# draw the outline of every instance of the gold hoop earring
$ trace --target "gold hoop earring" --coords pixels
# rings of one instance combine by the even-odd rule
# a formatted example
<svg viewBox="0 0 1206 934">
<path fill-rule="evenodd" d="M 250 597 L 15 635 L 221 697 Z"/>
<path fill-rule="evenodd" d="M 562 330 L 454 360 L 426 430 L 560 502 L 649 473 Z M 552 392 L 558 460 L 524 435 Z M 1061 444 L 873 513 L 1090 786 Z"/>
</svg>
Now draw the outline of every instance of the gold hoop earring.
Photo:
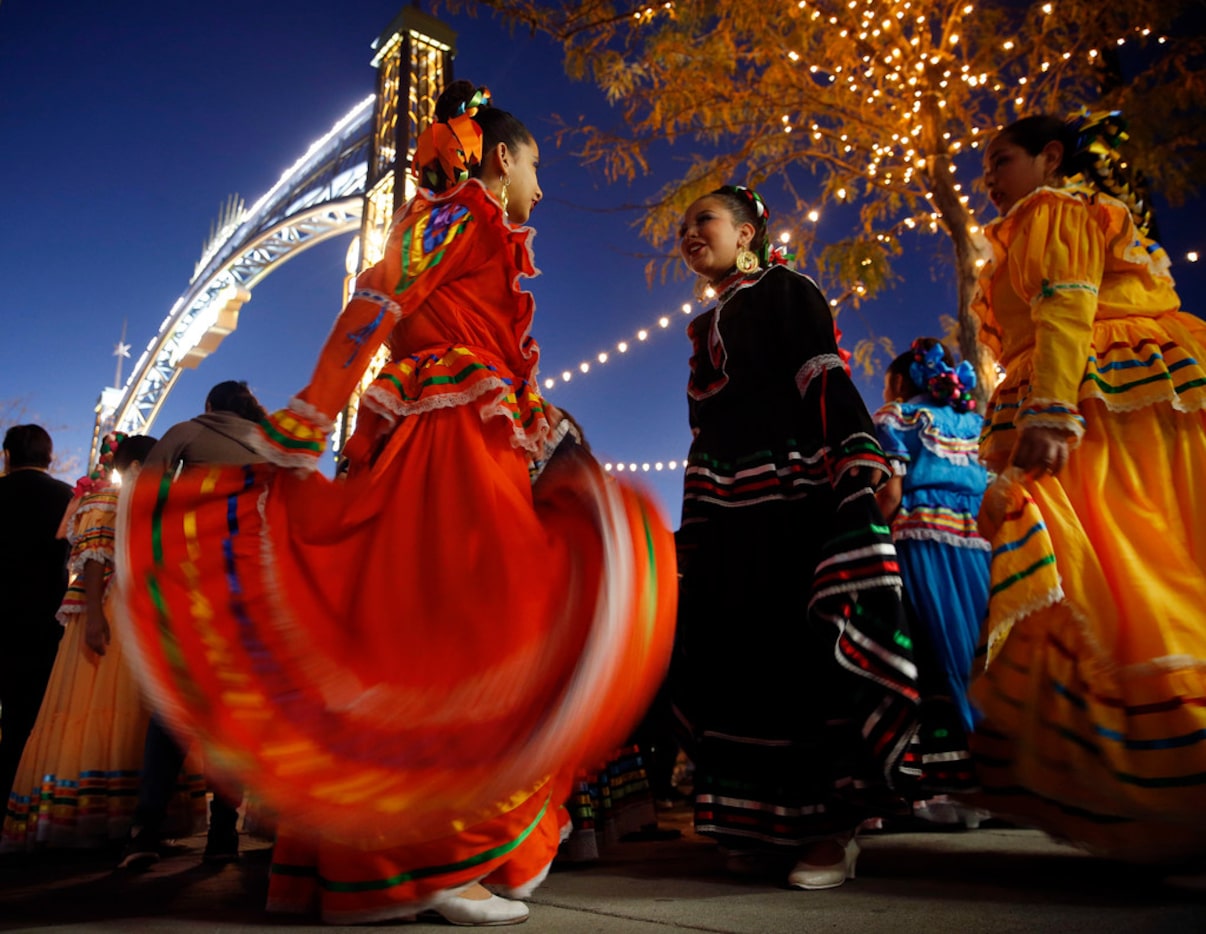
<svg viewBox="0 0 1206 934">
<path fill-rule="evenodd" d="M 508 209 L 509 203 L 508 190 L 510 182 L 508 175 L 502 175 L 502 184 L 500 200 L 505 218 L 509 220 L 509 214 Z"/>
<path fill-rule="evenodd" d="M 737 254 L 735 264 L 737 269 L 743 273 L 749 273 L 759 269 L 759 260 L 756 254 L 748 249 L 748 247 L 741 247 Z"/>
</svg>

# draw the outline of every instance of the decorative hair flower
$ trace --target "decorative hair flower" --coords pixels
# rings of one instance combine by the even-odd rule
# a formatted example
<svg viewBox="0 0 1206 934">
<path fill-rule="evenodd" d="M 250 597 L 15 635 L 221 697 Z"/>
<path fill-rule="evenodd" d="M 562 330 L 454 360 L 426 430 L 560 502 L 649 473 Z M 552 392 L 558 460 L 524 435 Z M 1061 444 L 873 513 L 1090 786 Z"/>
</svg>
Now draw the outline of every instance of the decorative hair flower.
<svg viewBox="0 0 1206 934">
<path fill-rule="evenodd" d="M 795 252 L 790 251 L 786 244 L 777 244 L 770 247 L 767 259 L 769 265 L 775 265 L 794 266 L 797 256 Z"/>
<path fill-rule="evenodd" d="M 110 432 L 103 437 L 100 444 L 98 462 L 89 473 L 78 479 L 73 492 L 77 498 L 103 489 L 109 485 L 115 456 L 118 446 L 126 439 L 127 434 L 123 432 Z"/>
<path fill-rule="evenodd" d="M 945 349 L 941 343 L 936 343 L 926 351 L 918 338 L 912 345 L 913 361 L 910 365 L 909 376 L 914 385 L 923 388 L 937 404 L 950 406 L 960 412 L 976 410 L 976 402 L 971 392 L 977 384 L 976 374 L 969 362 L 963 361 L 953 369 L 944 361 Z"/>
<path fill-rule="evenodd" d="M 770 215 L 769 209 L 762 197 L 754 190 L 744 186 L 732 186 L 736 193 L 745 199 L 753 206 L 756 215 L 764 226 L 769 223 Z"/>
<path fill-rule="evenodd" d="M 483 132 L 474 118 L 480 108 L 491 105 L 491 95 L 487 88 L 481 86 L 469 100 L 459 105 L 457 113 L 445 122 L 433 122 L 420 135 L 416 143 L 414 163 L 420 185 L 436 191 L 440 191 L 466 180 L 472 168 L 480 163 L 482 158 Z"/>
</svg>

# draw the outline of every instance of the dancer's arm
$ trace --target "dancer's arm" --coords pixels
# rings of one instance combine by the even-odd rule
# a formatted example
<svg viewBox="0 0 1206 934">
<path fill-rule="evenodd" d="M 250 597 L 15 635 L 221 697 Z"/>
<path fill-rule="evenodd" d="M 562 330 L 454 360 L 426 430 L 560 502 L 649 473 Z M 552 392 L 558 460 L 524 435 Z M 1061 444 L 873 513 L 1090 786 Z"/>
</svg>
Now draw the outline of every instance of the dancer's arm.
<svg viewBox="0 0 1206 934">
<path fill-rule="evenodd" d="M 322 349 L 309 384 L 290 403 L 287 409 L 269 415 L 261 424 L 264 433 L 254 444 L 270 462 L 307 471 L 315 469 L 335 420 L 372 361 L 374 355 L 401 319 L 419 308 L 433 292 L 456 275 L 464 266 L 479 228 L 467 206 L 452 200 L 432 206 L 428 204 L 401 217 L 391 232 L 383 259 L 357 277 L 354 295 L 340 313 Z"/>
<path fill-rule="evenodd" d="M 1105 234 L 1082 203 L 1066 197 L 1053 195 L 1036 199 L 1020 222 L 1016 245 L 1008 252 L 1009 273 L 1015 291 L 1030 303 L 1035 335 L 1030 393 L 1014 421 L 1020 433 L 1010 463 L 1030 473 L 1058 472 L 1066 461 L 1069 450 L 1084 433 L 1084 421 L 1076 402 L 1088 357 L 1105 257 Z"/>
<path fill-rule="evenodd" d="M 771 269 L 767 274 L 776 276 L 768 295 L 779 324 L 780 353 L 786 354 L 785 365 L 793 372 L 802 407 L 802 417 L 809 423 L 804 429 L 818 432 L 825 441 L 831 483 L 835 486 L 846 476 L 872 487 L 878 487 L 891 473 L 865 405 L 848 373 L 838 348 L 830 306 L 819 289 L 806 277 Z"/>
<path fill-rule="evenodd" d="M 99 656 L 104 656 L 111 639 L 109 624 L 104 611 L 105 574 L 106 570 L 104 563 L 90 559 L 85 562 L 82 574 L 86 600 L 85 623 L 85 641 L 88 647 Z"/>
</svg>

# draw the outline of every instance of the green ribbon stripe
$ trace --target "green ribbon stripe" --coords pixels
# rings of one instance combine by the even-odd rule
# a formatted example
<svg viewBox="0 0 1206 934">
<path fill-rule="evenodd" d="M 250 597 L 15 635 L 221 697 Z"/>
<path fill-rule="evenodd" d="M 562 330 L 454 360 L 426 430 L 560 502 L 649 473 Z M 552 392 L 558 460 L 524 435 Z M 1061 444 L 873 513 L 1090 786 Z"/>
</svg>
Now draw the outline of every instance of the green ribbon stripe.
<svg viewBox="0 0 1206 934">
<path fill-rule="evenodd" d="M 386 878 L 353 882 L 337 882 L 319 876 L 319 883 L 326 891 L 352 893 L 383 890 L 420 879 L 443 874 L 450 874 L 491 861 L 518 848 L 537 827 L 547 811 L 549 803 L 547 798 L 538 815 L 515 839 L 457 862 L 442 866 L 422 867 Z M 311 874 L 307 867 L 301 867 L 273 864 L 270 871 L 282 875 L 306 875 Z"/>
<path fill-rule="evenodd" d="M 1036 572 L 1043 567 L 1055 563 L 1055 555 L 1048 555 L 1037 561 L 1029 567 L 1007 578 L 991 588 L 990 592 L 990 596 L 995 595 Z"/>
</svg>

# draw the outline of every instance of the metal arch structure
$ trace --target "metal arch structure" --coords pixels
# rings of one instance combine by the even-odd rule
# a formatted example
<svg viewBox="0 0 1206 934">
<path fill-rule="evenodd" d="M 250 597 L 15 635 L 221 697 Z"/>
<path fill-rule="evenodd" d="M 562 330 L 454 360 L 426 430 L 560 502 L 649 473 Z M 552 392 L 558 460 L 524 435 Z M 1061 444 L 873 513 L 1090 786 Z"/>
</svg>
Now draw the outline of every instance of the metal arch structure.
<svg viewBox="0 0 1206 934">
<path fill-rule="evenodd" d="M 415 0 L 401 10 L 373 44 L 378 91 L 361 102 L 320 139 L 249 210 L 236 200 L 228 201 L 195 269 L 193 278 L 141 355 L 124 387 L 104 389 L 97 404 L 90 463 L 95 463 L 102 434 L 109 430 L 146 433 L 183 368 L 194 368 L 237 326 L 239 308 L 251 298 L 251 289 L 270 272 L 309 247 L 344 233 L 359 231 L 359 270 L 380 258 L 390 217 L 414 192 L 408 173 L 419 133 L 434 119 L 436 98 L 451 79 L 457 33 L 420 9 Z M 334 440 L 336 450 L 355 424 L 355 402 L 377 368 L 370 367 L 341 418 Z"/>
<path fill-rule="evenodd" d="M 109 430 L 146 434 L 183 368 L 194 368 L 237 326 L 238 310 L 250 297 L 255 285 L 287 260 L 332 237 L 360 231 L 364 206 L 376 95 L 371 95 L 350 111 L 320 139 L 250 209 L 237 205 L 224 217 L 225 223 L 208 243 L 186 291 L 178 299 L 136 363 L 124 387 L 104 389 L 98 401 L 90 462 L 95 463 L 101 437 Z"/>
</svg>

